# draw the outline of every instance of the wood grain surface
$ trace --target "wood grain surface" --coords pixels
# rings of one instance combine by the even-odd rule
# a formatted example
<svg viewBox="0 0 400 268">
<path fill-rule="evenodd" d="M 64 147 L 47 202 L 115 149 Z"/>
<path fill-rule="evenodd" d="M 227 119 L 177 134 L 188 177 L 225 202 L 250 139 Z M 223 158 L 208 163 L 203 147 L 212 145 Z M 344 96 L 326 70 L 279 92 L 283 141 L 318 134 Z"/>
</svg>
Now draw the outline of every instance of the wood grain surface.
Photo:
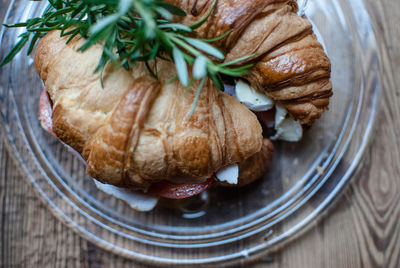
<svg viewBox="0 0 400 268">
<path fill-rule="evenodd" d="M 316 226 L 286 247 L 255 263 L 255 267 L 400 267 L 400 112 L 400 28 L 398 24 L 400 17 L 400 0 L 368 0 L 369 10 L 374 13 L 376 28 L 383 36 L 388 49 L 388 57 L 383 59 L 383 70 L 386 77 L 383 87 L 381 110 L 379 114 L 372 144 L 366 152 L 362 163 L 352 183 L 344 195 L 327 216 L 322 219 Z M 18 168 L 16 160 L 8 153 L 7 141 L 0 135 L 0 262 L 0 267 L 142 267 L 137 264 L 100 249 L 81 238 L 53 217 L 36 196 L 32 188 Z M 0 0 L 0 18 L 4 17 L 9 0 Z M 393 74 L 386 72 L 391 67 L 395 70 Z"/>
</svg>

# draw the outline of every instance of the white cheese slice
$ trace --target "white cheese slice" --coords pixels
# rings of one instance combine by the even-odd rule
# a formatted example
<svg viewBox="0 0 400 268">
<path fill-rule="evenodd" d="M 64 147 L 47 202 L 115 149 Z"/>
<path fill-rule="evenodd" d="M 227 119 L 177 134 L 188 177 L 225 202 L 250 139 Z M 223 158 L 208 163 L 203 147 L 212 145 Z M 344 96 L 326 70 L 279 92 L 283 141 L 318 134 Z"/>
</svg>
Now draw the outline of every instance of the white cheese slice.
<svg viewBox="0 0 400 268">
<path fill-rule="evenodd" d="M 274 101 L 269 98 L 264 94 L 256 90 L 247 83 L 242 80 L 237 80 L 235 90 L 236 98 L 251 110 L 257 112 L 271 110 L 275 105 L 276 109 L 275 120 L 275 125 L 276 135 L 270 138 L 273 140 L 282 140 L 292 142 L 296 142 L 302 139 L 303 131 L 301 124 L 293 119 L 287 116 L 287 112 L 285 108 L 279 104 L 275 104 Z"/>
<path fill-rule="evenodd" d="M 287 113 L 286 109 L 282 106 L 280 104 L 276 104 L 275 106 L 276 110 L 275 117 L 275 128 L 276 128 L 285 120 Z"/>
<path fill-rule="evenodd" d="M 266 111 L 272 109 L 274 105 L 274 101 L 269 98 L 263 93 L 258 91 L 242 80 L 237 80 L 236 83 L 235 92 L 236 98 L 248 108 L 253 111 Z"/>
<path fill-rule="evenodd" d="M 142 212 L 151 211 L 156 205 L 158 201 L 158 198 L 141 193 L 132 191 L 122 188 L 107 184 L 104 184 L 94 179 L 95 184 L 97 188 L 105 193 L 113 196 L 127 203 L 131 207 L 135 210 Z"/>
<path fill-rule="evenodd" d="M 280 125 L 276 128 L 276 134 L 270 139 L 274 140 L 278 140 L 276 139 L 292 142 L 297 142 L 301 140 L 303 134 L 303 130 L 301 124 L 297 121 L 296 121 L 289 117 L 289 118 L 284 119 Z"/>
<path fill-rule="evenodd" d="M 216 176 L 218 180 L 222 182 L 226 182 L 229 184 L 238 184 L 239 170 L 239 168 L 237 164 L 236 165 L 232 165 L 224 168 L 217 172 Z"/>
<path fill-rule="evenodd" d="M 292 142 L 297 142 L 302 139 L 303 131 L 301 124 L 297 121 L 290 117 L 287 117 L 287 112 L 285 108 L 278 104 L 276 105 L 275 126 L 276 134 L 270 139 L 275 140 L 282 140 Z"/>
</svg>

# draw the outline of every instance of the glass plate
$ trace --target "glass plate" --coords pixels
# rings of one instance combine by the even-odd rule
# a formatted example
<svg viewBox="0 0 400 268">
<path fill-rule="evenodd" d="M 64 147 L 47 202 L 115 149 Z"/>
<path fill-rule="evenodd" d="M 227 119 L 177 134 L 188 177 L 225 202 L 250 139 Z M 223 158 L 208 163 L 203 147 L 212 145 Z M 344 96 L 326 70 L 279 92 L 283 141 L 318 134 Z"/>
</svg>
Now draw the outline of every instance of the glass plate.
<svg viewBox="0 0 400 268">
<path fill-rule="evenodd" d="M 85 173 L 85 166 L 68 149 L 41 128 L 38 119 L 38 102 L 42 85 L 32 65 L 33 60 L 22 53 L 1 70 L 0 90 L 1 128 L 9 140 L 9 146 L 26 172 L 26 178 L 35 188 L 46 204 L 57 217 L 82 236 L 98 246 L 138 261 L 154 264 L 229 264 L 252 260 L 293 239 L 325 212 L 346 186 L 359 162 L 370 136 L 379 98 L 379 57 L 375 35 L 368 12 L 362 0 L 316 0 L 308 2 L 306 14 L 313 22 L 325 41 L 327 52 L 332 62 L 332 77 L 334 93 L 329 111 L 306 133 L 302 142 L 296 144 L 277 142 L 273 166 L 264 179 L 242 189 L 211 189 L 201 207 L 184 207 L 174 210 L 159 206 L 154 211 L 146 213 L 136 212 L 123 202 L 97 190 L 93 182 Z M 15 0 L 10 5 L 5 22 L 12 23 L 40 15 L 45 7 L 45 2 Z M 6 30 L 1 33 L 1 58 L 16 41 L 22 30 Z M 386 51 L 381 46 L 379 51 Z"/>
</svg>

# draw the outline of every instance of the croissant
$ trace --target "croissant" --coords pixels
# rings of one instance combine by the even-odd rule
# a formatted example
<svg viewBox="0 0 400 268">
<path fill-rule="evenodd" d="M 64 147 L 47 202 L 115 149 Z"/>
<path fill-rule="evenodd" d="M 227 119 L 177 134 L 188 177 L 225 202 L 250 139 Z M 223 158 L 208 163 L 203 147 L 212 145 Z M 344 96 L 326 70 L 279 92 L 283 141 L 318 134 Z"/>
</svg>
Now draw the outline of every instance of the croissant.
<svg viewBox="0 0 400 268">
<path fill-rule="evenodd" d="M 158 64 L 158 80 L 151 77 L 143 64 L 138 63 L 132 70 L 116 69 L 111 65 L 107 66 L 103 74 L 104 88 L 99 84 L 99 73 L 93 73 L 103 50 L 100 45 L 95 45 L 83 53 L 76 51 L 85 41 L 77 37 L 67 44 L 56 30 L 47 34 L 40 42 L 35 53 L 34 65 L 45 86 L 52 103 L 53 130 L 57 137 L 75 149 L 86 160 L 88 174 L 102 182 L 122 187 L 146 189 L 155 182 L 165 180 L 175 182 L 185 181 L 198 182 L 210 177 L 221 168 L 235 164 L 239 165 L 239 185 L 244 185 L 258 178 L 265 170 L 272 155 L 273 148 L 271 142 L 262 136 L 262 129 L 255 115 L 234 98 L 216 89 L 211 81 L 207 81 L 192 117 L 188 117 L 193 102 L 195 91 L 189 91 L 178 82 L 169 84 L 165 82 L 176 75 L 173 63 L 160 60 Z"/>
<path fill-rule="evenodd" d="M 199 37 L 209 39 L 216 38 L 230 31 L 227 36 L 215 44 L 225 52 L 227 62 L 255 53 L 255 56 L 240 64 L 255 63 L 253 67 L 245 78 L 255 87 L 264 91 L 267 96 L 284 106 L 290 115 L 304 125 L 308 126 L 318 119 L 324 111 L 328 109 L 329 100 L 332 95 L 332 85 L 330 81 L 330 62 L 316 36 L 313 32 L 312 25 L 308 20 L 297 15 L 298 8 L 296 0 L 219 0 L 210 16 L 197 31 Z M 169 2 L 180 7 L 188 13 L 186 17 L 176 19 L 181 23 L 191 25 L 207 15 L 215 1 L 211 0 L 166 0 Z"/>
</svg>

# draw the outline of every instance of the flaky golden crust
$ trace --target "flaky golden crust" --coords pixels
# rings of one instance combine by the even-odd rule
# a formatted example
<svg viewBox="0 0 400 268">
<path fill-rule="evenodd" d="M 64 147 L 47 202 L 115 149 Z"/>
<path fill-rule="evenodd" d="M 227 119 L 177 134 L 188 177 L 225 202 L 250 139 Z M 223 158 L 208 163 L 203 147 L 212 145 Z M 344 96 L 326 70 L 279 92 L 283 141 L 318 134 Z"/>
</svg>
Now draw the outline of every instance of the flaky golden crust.
<svg viewBox="0 0 400 268">
<path fill-rule="evenodd" d="M 192 117 L 188 117 L 196 90 L 189 91 L 178 82 L 168 84 L 164 82 L 176 75 L 173 63 L 162 61 L 158 64 L 159 80 L 151 78 L 143 65 L 138 64 L 129 72 L 121 68 L 117 70 L 108 65 L 104 72 L 104 88 L 101 88 L 98 74 L 93 73 L 101 53 L 101 46 L 95 46 L 83 53 L 75 51 L 84 41 L 76 37 L 66 46 L 64 38 L 59 38 L 59 32 L 51 32 L 40 41 L 35 56 L 35 66 L 45 85 L 53 104 L 53 129 L 58 137 L 81 153 L 87 163 L 87 171 L 90 175 L 103 182 L 123 187 L 146 188 L 155 181 L 188 179 L 194 181 L 209 177 L 223 167 L 242 162 L 252 156 L 262 159 L 264 155 L 254 156 L 261 151 L 263 140 L 261 127 L 255 115 L 234 98 L 217 90 L 211 81 L 207 81 Z"/>
<path fill-rule="evenodd" d="M 270 163 L 272 159 L 273 155 L 274 148 L 272 142 L 268 139 L 264 139 L 261 151 L 250 157 L 244 161 L 239 164 L 239 175 L 238 186 L 243 186 L 251 183 L 260 178 L 264 174 L 265 174 L 269 165 L 266 165 L 266 163 Z"/>
<path fill-rule="evenodd" d="M 204 38 L 214 38 L 222 35 L 228 31 L 232 31 L 227 37 L 217 42 L 217 46 L 225 52 L 227 62 L 255 53 L 255 56 L 242 64 L 250 62 L 256 64 L 245 78 L 254 86 L 265 91 L 266 95 L 283 105 L 293 117 L 298 120 L 304 125 L 311 125 L 328 108 L 329 100 L 332 95 L 332 86 L 330 80 L 330 62 L 312 30 L 312 25 L 308 20 L 297 15 L 297 2 L 292 0 L 219 0 L 214 11 L 208 20 L 198 30 L 198 35 Z M 188 25 L 192 24 L 207 14 L 215 0 L 166 0 L 183 8 L 189 14 L 180 21 Z"/>
<path fill-rule="evenodd" d="M 220 185 L 232 187 L 233 186 L 237 186 L 241 187 L 249 184 L 260 178 L 264 174 L 266 173 L 268 167 L 269 167 L 268 163 L 270 163 L 272 159 L 273 155 L 274 149 L 272 142 L 268 139 L 264 139 L 261 151 L 255 154 L 239 164 L 239 171 L 238 184 L 233 185 L 223 182 L 219 182 Z"/>
</svg>

